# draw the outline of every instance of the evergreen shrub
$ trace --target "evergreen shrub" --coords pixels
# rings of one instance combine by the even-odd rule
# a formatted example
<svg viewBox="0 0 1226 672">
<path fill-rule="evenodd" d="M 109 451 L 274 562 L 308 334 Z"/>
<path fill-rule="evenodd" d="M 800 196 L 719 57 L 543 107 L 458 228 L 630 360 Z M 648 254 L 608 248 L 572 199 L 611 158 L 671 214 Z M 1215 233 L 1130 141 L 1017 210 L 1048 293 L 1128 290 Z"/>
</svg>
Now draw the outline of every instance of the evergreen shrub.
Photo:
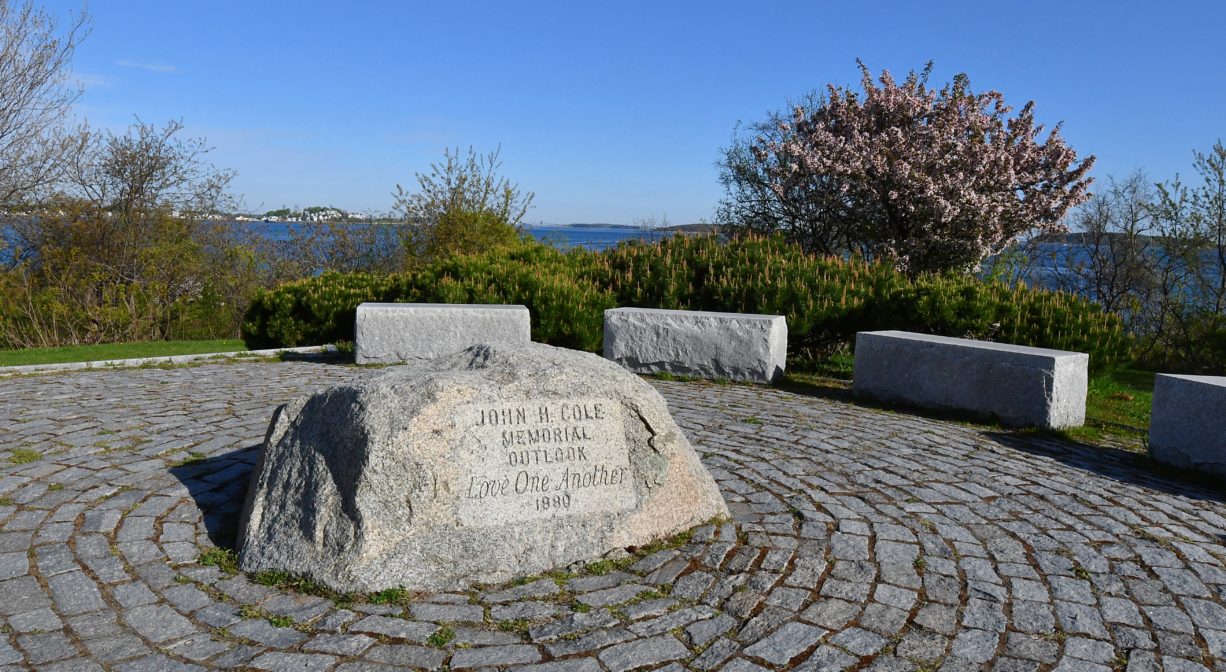
<svg viewBox="0 0 1226 672">
<path fill-rule="evenodd" d="M 856 331 L 896 329 L 1090 353 L 1094 369 L 1109 368 L 1128 358 L 1130 344 L 1119 318 L 1089 301 L 1067 294 L 954 275 L 923 275 L 912 279 L 888 266 L 851 259 L 813 257 L 779 238 L 747 238 L 725 241 L 713 236 L 674 236 L 656 244 L 629 243 L 598 253 L 581 250 L 562 251 L 531 240 L 483 254 L 447 257 L 413 272 L 385 276 L 331 273 L 286 284 L 258 296 L 248 311 L 242 334 L 250 347 L 283 347 L 352 340 L 355 309 L 362 301 L 524 304 L 531 312 L 534 341 L 595 352 L 601 348 L 604 309 L 622 306 L 786 315 L 788 321 L 790 365 L 801 365 L 853 341 Z"/>
</svg>

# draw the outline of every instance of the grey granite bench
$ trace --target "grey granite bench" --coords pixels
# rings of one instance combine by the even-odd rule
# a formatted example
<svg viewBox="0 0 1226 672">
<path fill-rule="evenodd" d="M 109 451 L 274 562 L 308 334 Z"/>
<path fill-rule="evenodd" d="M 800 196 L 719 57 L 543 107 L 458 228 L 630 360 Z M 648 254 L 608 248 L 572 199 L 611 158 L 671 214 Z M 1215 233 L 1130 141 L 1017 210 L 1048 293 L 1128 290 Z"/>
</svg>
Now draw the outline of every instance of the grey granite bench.
<svg viewBox="0 0 1226 672">
<path fill-rule="evenodd" d="M 783 374 L 786 364 L 787 328 L 784 316 L 636 308 L 619 308 L 604 311 L 604 356 L 637 373 L 666 372 L 681 375 L 767 383 L 773 382 Z"/>
<path fill-rule="evenodd" d="M 394 363 L 424 360 L 479 344 L 496 343 L 528 343 L 531 333 L 529 310 L 523 305 L 369 303 L 362 303 L 357 309 L 355 325 L 355 359 L 357 363 Z"/>
<path fill-rule="evenodd" d="M 966 411 L 997 418 L 1005 424 L 1051 428 L 1075 427 L 1084 424 L 1088 360 L 1087 354 L 898 331 L 859 332 L 856 339 L 853 392 L 857 396 L 886 401 L 899 401 L 929 408 Z"/>
<path fill-rule="evenodd" d="M 1174 466 L 1202 471 L 1212 474 L 1226 476 L 1226 377 L 1165 374 L 1155 376 L 1148 447 L 1152 459 Z"/>
</svg>

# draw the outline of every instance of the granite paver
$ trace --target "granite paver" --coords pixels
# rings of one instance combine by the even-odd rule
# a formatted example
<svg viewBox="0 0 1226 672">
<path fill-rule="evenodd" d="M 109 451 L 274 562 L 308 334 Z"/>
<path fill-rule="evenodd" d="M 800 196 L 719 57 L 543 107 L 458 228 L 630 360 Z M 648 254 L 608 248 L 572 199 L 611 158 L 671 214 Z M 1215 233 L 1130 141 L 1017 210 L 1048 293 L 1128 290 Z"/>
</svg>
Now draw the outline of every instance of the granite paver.
<svg viewBox="0 0 1226 672">
<path fill-rule="evenodd" d="M 352 670 L 504 668 L 550 672 L 630 670 L 975 670 L 1008 672 L 1061 670 L 1226 672 L 1226 504 L 1222 492 L 1152 469 L 1140 455 L 1070 443 L 1057 437 L 948 422 L 763 387 L 652 380 L 721 488 L 734 519 L 697 528 L 687 541 L 606 570 L 438 595 L 409 595 L 372 601 L 302 595 L 201 562 L 201 554 L 233 543 L 239 507 L 274 406 L 318 387 L 378 375 L 376 370 L 314 362 L 248 362 L 179 368 L 97 370 L 0 378 L 0 665 L 31 669 L 281 669 Z"/>
</svg>

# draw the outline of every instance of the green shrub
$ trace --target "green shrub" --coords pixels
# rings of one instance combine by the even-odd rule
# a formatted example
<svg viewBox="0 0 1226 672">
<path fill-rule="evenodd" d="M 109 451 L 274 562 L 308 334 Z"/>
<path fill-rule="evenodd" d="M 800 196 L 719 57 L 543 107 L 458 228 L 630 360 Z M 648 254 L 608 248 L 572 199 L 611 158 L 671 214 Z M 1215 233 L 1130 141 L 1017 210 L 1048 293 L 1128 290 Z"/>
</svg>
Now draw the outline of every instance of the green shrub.
<svg viewBox="0 0 1226 672">
<path fill-rule="evenodd" d="M 788 319 L 789 347 L 793 357 L 810 358 L 848 340 L 860 328 L 875 297 L 884 296 L 901 283 L 907 282 L 905 277 L 884 266 L 805 255 L 799 247 L 775 238 L 750 238 L 721 242 L 717 237 L 674 237 L 654 245 L 626 244 L 604 253 L 600 279 L 615 291 L 619 305 L 728 312 L 782 314 Z"/>
<path fill-rule="evenodd" d="M 600 349 L 603 331 L 603 310 L 617 306 L 613 293 L 583 276 L 581 269 L 595 264 L 595 254 L 581 250 L 565 252 L 535 241 L 523 241 L 518 244 L 481 255 L 457 256 L 436 262 L 412 276 L 404 276 L 395 284 L 394 301 L 413 300 L 446 303 L 496 303 L 525 305 L 530 311 L 533 340 L 559 346 L 596 352 Z"/>
<path fill-rule="evenodd" d="M 424 258 L 432 260 L 454 255 L 478 253 L 515 245 L 519 239 L 517 229 L 495 213 L 487 211 L 476 211 L 457 210 L 442 212 L 433 227 L 430 237 L 424 242 Z"/>
<path fill-rule="evenodd" d="M 624 244 L 599 256 L 603 266 L 594 274 L 595 280 L 613 289 L 620 305 L 714 311 L 781 314 L 788 319 L 790 358 L 796 363 L 816 359 L 853 340 L 857 331 L 895 329 L 1087 352 L 1095 369 L 1111 367 L 1129 357 L 1129 344 L 1120 319 L 1090 302 L 1071 295 L 953 275 L 923 275 L 914 280 L 888 266 L 849 259 L 812 257 L 778 238 L 745 238 L 722 242 L 714 237 L 676 237 L 654 245 Z"/>
<path fill-rule="evenodd" d="M 790 363 L 803 364 L 853 341 L 856 331 L 895 329 L 982 339 L 1090 353 L 1094 369 L 1110 368 L 1128 356 L 1129 346 L 1120 319 L 1075 296 L 959 276 L 925 275 L 913 280 L 887 266 L 837 258 L 816 258 L 777 238 L 748 238 L 724 242 L 714 237 L 676 236 L 655 244 L 627 243 L 600 253 L 573 250 L 566 252 L 529 240 L 480 255 L 456 256 L 440 260 L 415 272 L 390 276 L 326 274 L 262 293 L 249 311 L 243 334 L 250 347 L 270 347 L 352 340 L 354 311 L 362 301 L 524 304 L 530 309 L 534 341 L 595 352 L 601 347 L 603 311 L 616 305 L 729 312 L 781 314 L 788 318 Z"/>
<path fill-rule="evenodd" d="M 447 257 L 413 272 L 388 275 L 326 273 L 316 277 L 287 283 L 273 290 L 260 293 L 247 312 L 242 331 L 246 344 L 252 349 L 330 343 L 354 339 L 354 320 L 357 306 L 365 301 L 396 302 L 522 304 L 530 309 L 533 339 L 559 346 L 592 351 L 600 350 L 604 310 L 616 306 L 612 293 L 581 277 L 578 268 L 592 263 L 592 253 L 579 250 L 566 253 L 535 241 L 521 241 L 484 254 Z"/>
<path fill-rule="evenodd" d="M 353 341 L 356 307 L 363 302 L 392 300 L 387 296 L 393 277 L 364 273 L 344 273 L 328 272 L 316 277 L 285 283 L 275 289 L 258 292 L 243 319 L 242 336 L 249 349 L 257 349 L 325 344 L 343 340 Z"/>
<path fill-rule="evenodd" d="M 873 329 L 898 329 L 1088 353 L 1094 370 L 1111 368 L 1129 359 L 1131 342 L 1124 332 L 1123 322 L 1118 316 L 1106 312 L 1097 304 L 1067 293 L 1032 289 L 1023 285 L 1013 286 L 998 280 L 983 281 L 961 276 L 922 276 L 878 303 Z"/>
<path fill-rule="evenodd" d="M 1206 375 L 1226 375 L 1226 315 L 1205 311 L 1189 311 L 1173 312 L 1168 318 L 1169 324 L 1159 332 L 1142 335 L 1138 338 L 1140 342 L 1138 362 L 1148 370 Z"/>
</svg>

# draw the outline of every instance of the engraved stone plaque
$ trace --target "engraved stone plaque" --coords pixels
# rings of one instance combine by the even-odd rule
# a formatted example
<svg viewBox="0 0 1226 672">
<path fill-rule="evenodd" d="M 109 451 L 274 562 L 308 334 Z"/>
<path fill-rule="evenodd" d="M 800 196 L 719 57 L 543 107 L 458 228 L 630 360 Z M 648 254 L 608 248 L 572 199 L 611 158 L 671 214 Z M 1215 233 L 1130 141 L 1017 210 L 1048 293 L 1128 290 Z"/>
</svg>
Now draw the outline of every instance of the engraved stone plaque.
<svg viewBox="0 0 1226 672">
<path fill-rule="evenodd" d="M 502 525 L 509 521 L 618 511 L 633 507 L 635 499 L 631 480 L 628 448 L 619 404 L 611 399 L 590 398 L 564 401 L 541 400 L 499 404 L 472 404 L 456 407 L 456 428 L 462 435 L 458 474 L 451 491 L 458 494 L 458 517 L 464 525 Z"/>
<path fill-rule="evenodd" d="M 531 344 L 478 346 L 419 365 L 386 368 L 354 384 L 333 387 L 290 402 L 275 412 L 244 510 L 238 562 L 244 571 L 281 570 L 303 575 L 339 591 L 374 591 L 397 587 L 419 590 L 454 590 L 476 583 L 495 583 L 563 567 L 633 546 L 641 546 L 729 513 L 715 483 L 668 412 L 666 403 L 650 385 L 613 363 L 592 354 Z"/>
</svg>

